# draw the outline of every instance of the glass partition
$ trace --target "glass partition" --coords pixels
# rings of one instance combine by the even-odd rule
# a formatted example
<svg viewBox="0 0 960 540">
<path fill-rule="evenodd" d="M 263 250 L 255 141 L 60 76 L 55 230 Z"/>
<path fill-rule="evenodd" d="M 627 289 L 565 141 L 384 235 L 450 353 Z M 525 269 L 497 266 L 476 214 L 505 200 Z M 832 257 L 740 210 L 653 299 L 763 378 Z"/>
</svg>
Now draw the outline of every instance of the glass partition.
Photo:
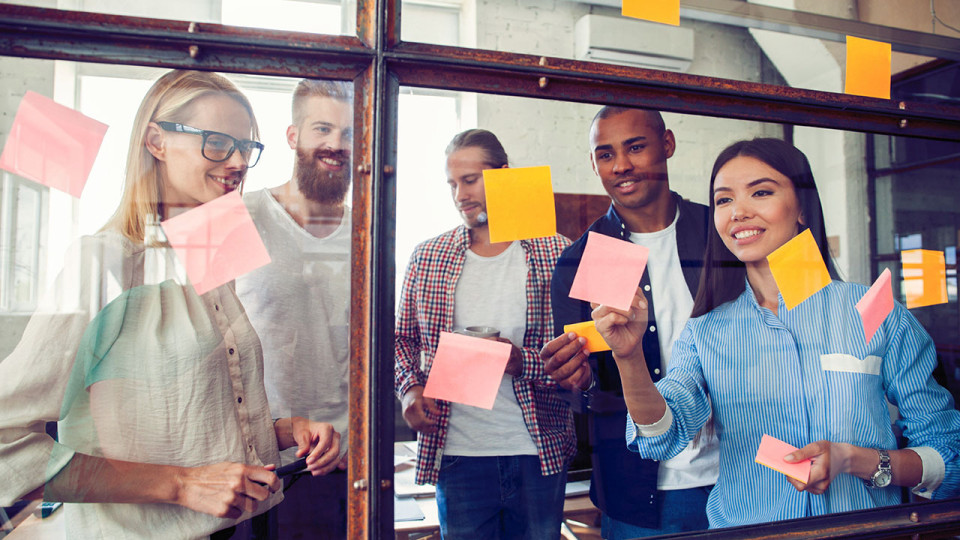
<svg viewBox="0 0 960 540">
<path fill-rule="evenodd" d="M 9 537 L 80 530 L 178 537 L 205 535 L 240 524 L 241 533 L 311 537 L 332 532 L 346 538 L 347 455 L 350 348 L 352 210 L 353 86 L 351 82 L 166 70 L 6 57 L 0 60 L 10 91 L 2 103 L 0 182 L 0 367 L 3 390 L 3 463 L 17 463 L 23 475 L 4 490 L 3 499 L 40 498 L 49 501 L 86 501 L 95 484 L 117 491 L 113 460 L 179 467 L 185 473 L 217 474 L 228 463 L 247 463 L 246 474 L 266 487 L 251 498 L 285 490 L 285 505 L 265 512 L 281 500 L 277 493 L 260 504 L 221 509 L 188 497 L 179 504 L 125 505 L 133 510 L 92 515 L 108 504 L 71 505 L 42 520 L 7 511 L 18 526 Z M 167 471 L 151 469 L 138 484 L 165 485 Z M 93 456 L 93 462 L 69 456 L 72 451 Z M 141 491 L 124 495 L 139 500 L 152 496 Z M 323 469 L 318 481 L 303 473 Z M 44 427 L 58 442 L 40 437 Z M 323 492 L 323 508 L 312 505 Z"/>
</svg>

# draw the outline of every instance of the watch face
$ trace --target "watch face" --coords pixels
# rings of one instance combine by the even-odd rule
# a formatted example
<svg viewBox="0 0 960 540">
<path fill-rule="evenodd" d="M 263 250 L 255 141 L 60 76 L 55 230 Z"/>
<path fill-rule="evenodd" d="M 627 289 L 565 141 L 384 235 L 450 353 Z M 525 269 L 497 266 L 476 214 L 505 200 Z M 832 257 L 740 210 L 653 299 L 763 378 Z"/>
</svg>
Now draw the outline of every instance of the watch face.
<svg viewBox="0 0 960 540">
<path fill-rule="evenodd" d="M 886 487 L 891 484 L 892 477 L 891 472 L 886 470 L 881 470 L 876 472 L 873 476 L 872 480 L 875 485 L 880 488 Z"/>
</svg>

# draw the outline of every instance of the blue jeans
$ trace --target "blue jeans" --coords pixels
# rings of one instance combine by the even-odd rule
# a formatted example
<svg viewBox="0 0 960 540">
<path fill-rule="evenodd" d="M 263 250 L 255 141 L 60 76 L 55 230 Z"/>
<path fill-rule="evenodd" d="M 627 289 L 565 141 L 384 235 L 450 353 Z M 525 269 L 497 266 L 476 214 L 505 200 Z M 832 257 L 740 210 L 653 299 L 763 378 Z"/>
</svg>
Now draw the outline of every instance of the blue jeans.
<svg viewBox="0 0 960 540">
<path fill-rule="evenodd" d="M 641 527 L 618 521 L 603 513 L 601 520 L 601 534 L 604 539 L 611 540 L 620 540 L 707 529 L 709 524 L 706 516 L 705 509 L 708 496 L 713 486 L 707 486 L 682 490 L 668 490 L 659 492 L 660 525 L 658 529 Z"/>
<path fill-rule="evenodd" d="M 560 535 L 567 471 L 548 476 L 541 475 L 539 457 L 530 455 L 513 456 L 470 457 L 466 456 L 442 456 L 436 492 L 441 535 L 444 540 L 467 540 L 520 538 L 534 540 L 556 540 Z"/>
</svg>

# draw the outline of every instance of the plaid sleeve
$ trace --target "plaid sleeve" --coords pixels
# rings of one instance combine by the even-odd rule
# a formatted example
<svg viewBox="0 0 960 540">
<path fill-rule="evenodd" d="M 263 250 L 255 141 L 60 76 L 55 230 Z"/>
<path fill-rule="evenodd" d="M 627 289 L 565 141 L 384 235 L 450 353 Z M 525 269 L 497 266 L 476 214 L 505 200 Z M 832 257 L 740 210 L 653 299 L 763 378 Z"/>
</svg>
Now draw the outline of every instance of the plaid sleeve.
<svg viewBox="0 0 960 540">
<path fill-rule="evenodd" d="M 420 329 L 417 318 L 416 301 L 417 277 L 417 260 L 420 249 L 418 248 L 412 255 L 407 267 L 402 288 L 400 305 L 397 315 L 395 330 L 395 391 L 399 400 L 414 385 L 425 385 L 426 377 L 420 367 L 421 345 Z"/>
</svg>

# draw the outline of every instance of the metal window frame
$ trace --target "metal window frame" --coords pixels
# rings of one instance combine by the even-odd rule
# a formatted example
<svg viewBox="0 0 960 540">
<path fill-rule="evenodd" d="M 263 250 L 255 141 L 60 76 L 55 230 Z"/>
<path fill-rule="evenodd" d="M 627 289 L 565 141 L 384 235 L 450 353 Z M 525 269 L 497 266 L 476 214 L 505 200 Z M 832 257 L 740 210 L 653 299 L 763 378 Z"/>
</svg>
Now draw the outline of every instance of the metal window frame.
<svg viewBox="0 0 960 540">
<path fill-rule="evenodd" d="M 400 42 L 400 0 L 357 0 L 357 36 L 330 36 L 232 27 L 215 24 L 131 17 L 0 4 L 0 55 L 296 77 L 320 77 L 354 81 L 356 129 L 354 152 L 352 293 L 357 301 L 351 306 L 350 444 L 348 534 L 350 538 L 384 538 L 393 535 L 392 449 L 394 408 L 393 371 L 395 181 L 398 95 L 400 85 L 601 104 L 642 105 L 674 112 L 944 140 L 960 141 L 960 107 L 875 99 L 723 79 L 513 53 Z M 949 501 L 801 520 L 790 525 L 794 537 L 874 537 L 881 531 L 899 534 L 939 531 L 960 521 L 960 503 Z M 732 530 L 741 537 L 780 533 L 784 524 L 769 524 Z M 960 40 L 946 38 L 946 46 L 960 50 Z"/>
</svg>

